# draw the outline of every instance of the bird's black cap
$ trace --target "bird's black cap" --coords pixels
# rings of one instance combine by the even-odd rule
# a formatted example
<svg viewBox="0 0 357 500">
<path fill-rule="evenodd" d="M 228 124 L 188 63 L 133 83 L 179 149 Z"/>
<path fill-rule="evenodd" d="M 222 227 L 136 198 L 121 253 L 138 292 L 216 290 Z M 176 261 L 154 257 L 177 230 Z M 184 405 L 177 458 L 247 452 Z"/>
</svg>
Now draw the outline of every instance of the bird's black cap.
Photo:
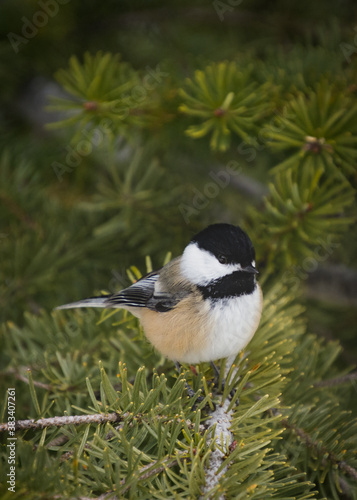
<svg viewBox="0 0 357 500">
<path fill-rule="evenodd" d="M 255 251 L 252 243 L 249 237 L 239 226 L 223 223 L 218 223 L 207 227 L 191 239 L 191 242 L 197 244 L 199 248 L 203 249 L 210 252 L 218 258 L 224 257 L 227 261 L 227 263 L 239 263 L 242 267 L 249 266 L 255 258 Z"/>
</svg>

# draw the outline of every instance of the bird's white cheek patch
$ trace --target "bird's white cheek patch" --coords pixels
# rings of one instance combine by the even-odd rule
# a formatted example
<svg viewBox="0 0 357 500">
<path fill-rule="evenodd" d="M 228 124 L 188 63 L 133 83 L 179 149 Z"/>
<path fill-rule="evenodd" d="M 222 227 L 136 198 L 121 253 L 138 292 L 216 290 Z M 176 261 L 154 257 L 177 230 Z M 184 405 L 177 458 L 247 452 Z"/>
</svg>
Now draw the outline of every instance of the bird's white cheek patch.
<svg viewBox="0 0 357 500">
<path fill-rule="evenodd" d="M 181 260 L 181 271 L 184 277 L 186 278 L 194 284 L 203 286 L 214 280 L 216 280 L 232 273 L 242 268 L 239 264 L 221 264 L 214 255 L 209 252 L 198 247 L 197 243 L 190 243 L 184 251 Z"/>
</svg>

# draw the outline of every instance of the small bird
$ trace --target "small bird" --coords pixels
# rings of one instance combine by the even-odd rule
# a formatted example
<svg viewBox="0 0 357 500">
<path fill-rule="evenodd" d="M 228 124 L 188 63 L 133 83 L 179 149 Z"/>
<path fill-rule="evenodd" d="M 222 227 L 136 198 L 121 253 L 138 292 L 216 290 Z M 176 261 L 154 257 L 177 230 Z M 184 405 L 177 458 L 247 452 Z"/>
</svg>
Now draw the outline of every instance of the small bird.
<svg viewBox="0 0 357 500">
<path fill-rule="evenodd" d="M 240 227 L 229 224 L 220 223 L 209 226 L 193 237 L 181 256 L 174 259 L 159 270 L 150 273 L 129 287 L 113 295 L 89 298 L 55 308 L 62 309 L 92 307 L 126 309 L 140 319 L 146 336 L 156 349 L 179 366 L 179 363 L 197 364 L 203 362 L 208 362 L 235 355 L 247 345 L 256 331 L 260 320 L 262 308 L 262 292 L 256 280 L 255 251 L 250 238 Z"/>
</svg>

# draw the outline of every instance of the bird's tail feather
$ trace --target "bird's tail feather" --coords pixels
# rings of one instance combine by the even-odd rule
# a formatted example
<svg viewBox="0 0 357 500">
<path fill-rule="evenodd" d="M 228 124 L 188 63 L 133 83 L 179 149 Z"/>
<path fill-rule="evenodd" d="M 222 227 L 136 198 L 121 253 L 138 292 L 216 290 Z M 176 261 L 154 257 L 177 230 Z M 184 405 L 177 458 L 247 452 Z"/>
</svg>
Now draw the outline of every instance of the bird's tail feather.
<svg viewBox="0 0 357 500">
<path fill-rule="evenodd" d="M 75 302 L 67 304 L 62 305 L 55 308 L 55 310 L 67 309 L 78 308 L 84 308 L 88 307 L 99 308 L 107 308 L 111 307 L 109 302 L 108 301 L 109 296 L 106 296 L 102 297 L 96 297 L 85 299 Z"/>
</svg>

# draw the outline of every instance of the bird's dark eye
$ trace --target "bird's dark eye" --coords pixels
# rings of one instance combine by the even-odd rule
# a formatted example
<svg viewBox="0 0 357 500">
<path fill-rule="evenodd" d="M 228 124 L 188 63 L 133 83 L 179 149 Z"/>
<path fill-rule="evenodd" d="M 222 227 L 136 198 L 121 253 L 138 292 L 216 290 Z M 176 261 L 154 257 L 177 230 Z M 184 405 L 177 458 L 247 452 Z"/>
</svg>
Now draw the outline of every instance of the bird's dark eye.
<svg viewBox="0 0 357 500">
<path fill-rule="evenodd" d="M 218 255 L 218 258 L 217 256 L 218 261 L 222 264 L 227 264 L 228 262 L 228 258 L 226 256 L 222 255 Z"/>
</svg>

